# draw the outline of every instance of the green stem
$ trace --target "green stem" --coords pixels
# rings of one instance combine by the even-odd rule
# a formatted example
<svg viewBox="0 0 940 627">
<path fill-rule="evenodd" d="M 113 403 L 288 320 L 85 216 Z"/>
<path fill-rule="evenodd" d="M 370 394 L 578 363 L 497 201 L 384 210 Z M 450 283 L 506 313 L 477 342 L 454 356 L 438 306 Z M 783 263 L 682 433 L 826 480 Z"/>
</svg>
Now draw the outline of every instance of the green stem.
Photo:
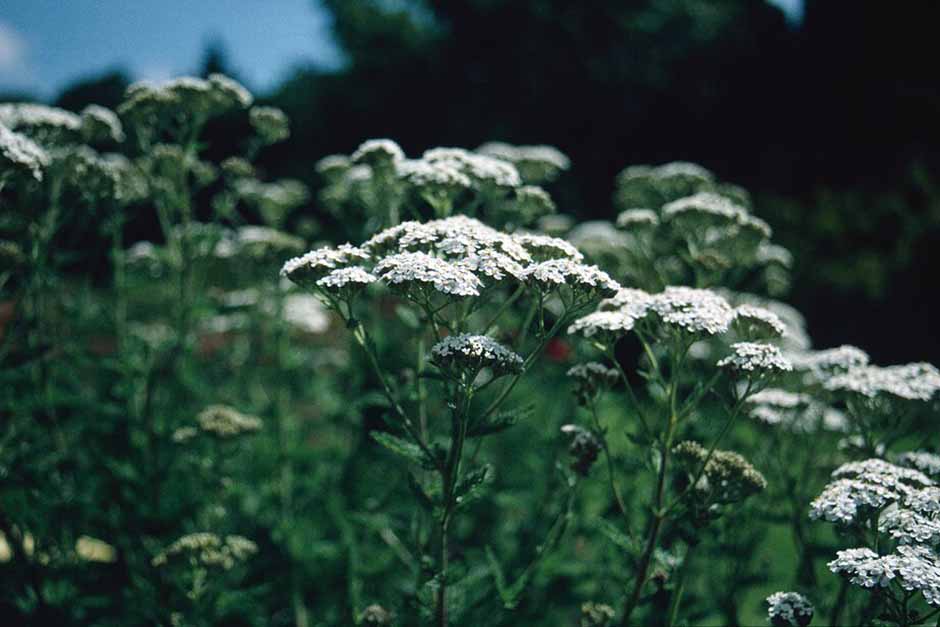
<svg viewBox="0 0 940 627">
<path fill-rule="evenodd" d="M 689 546 L 679 569 L 667 616 L 667 627 L 672 627 L 675 625 L 684 591 L 686 578 L 688 572 L 694 546 Z"/>
</svg>

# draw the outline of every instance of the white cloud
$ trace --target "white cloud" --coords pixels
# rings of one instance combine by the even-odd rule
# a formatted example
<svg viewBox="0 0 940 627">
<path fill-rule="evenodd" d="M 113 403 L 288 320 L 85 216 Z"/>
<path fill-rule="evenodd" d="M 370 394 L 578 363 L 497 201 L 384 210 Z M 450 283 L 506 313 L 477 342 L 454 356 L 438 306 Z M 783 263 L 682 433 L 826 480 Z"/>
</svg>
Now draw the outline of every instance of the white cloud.
<svg viewBox="0 0 940 627">
<path fill-rule="evenodd" d="M 0 20 L 0 71 L 9 72 L 17 72 L 23 69 L 25 64 L 27 48 L 26 42 L 22 35 L 8 24 Z"/>
</svg>

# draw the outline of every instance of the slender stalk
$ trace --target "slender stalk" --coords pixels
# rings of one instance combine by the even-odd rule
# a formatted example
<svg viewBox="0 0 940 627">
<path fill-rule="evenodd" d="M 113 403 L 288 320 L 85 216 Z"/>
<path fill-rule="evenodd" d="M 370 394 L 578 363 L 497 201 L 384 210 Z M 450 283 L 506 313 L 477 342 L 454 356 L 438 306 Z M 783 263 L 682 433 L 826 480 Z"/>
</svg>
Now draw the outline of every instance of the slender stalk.
<svg viewBox="0 0 940 627">
<path fill-rule="evenodd" d="M 632 537 L 629 515 L 618 486 L 616 482 L 612 458 L 608 444 L 605 431 L 602 427 L 596 409 L 596 404 L 592 399 L 589 403 L 595 428 L 601 436 L 600 439 L 605 458 L 610 488 L 620 512 L 626 524 L 626 529 L 628 536 Z"/>
<path fill-rule="evenodd" d="M 676 623 L 681 602 L 685 587 L 686 578 L 694 549 L 694 545 L 690 545 L 684 557 L 681 565 L 677 574 L 677 578 L 670 602 L 666 623 L 667 627 L 673 627 Z"/>
</svg>

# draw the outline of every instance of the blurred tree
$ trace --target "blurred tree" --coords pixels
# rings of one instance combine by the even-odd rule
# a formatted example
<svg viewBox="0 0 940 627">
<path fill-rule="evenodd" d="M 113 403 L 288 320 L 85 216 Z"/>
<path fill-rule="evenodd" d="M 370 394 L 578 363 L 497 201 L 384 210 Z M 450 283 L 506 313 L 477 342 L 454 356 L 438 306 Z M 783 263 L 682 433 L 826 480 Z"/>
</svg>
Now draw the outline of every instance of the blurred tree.
<svg viewBox="0 0 940 627">
<path fill-rule="evenodd" d="M 64 90 L 55 101 L 55 106 L 78 112 L 88 104 L 96 104 L 114 109 L 122 99 L 124 92 L 130 81 L 126 72 L 122 69 L 114 69 L 97 76 L 92 77 L 75 82 Z"/>
</svg>

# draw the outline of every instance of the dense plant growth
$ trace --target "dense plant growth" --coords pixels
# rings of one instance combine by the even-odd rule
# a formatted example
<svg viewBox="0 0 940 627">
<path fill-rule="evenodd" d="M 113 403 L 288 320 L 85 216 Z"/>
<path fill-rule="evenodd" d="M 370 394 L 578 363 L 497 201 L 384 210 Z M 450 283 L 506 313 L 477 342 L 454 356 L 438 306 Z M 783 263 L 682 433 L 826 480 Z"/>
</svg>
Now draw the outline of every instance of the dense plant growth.
<svg viewBox="0 0 940 627">
<path fill-rule="evenodd" d="M 940 372 L 924 363 L 877 367 L 859 347 L 813 348 L 800 312 L 783 303 L 793 259 L 754 211 L 747 192 L 690 163 L 627 167 L 618 177 L 611 221 L 578 222 L 558 211 L 547 188 L 572 165 L 556 148 L 490 142 L 474 150 L 435 147 L 411 159 L 391 140 L 368 140 L 351 153 L 320 159 L 315 204 L 334 222 L 332 241 L 310 241 L 311 193 L 297 180 L 266 181 L 253 163 L 260 152 L 289 136 L 289 120 L 223 75 L 132 85 L 116 113 L 93 105 L 79 114 L 35 104 L 0 104 L 0 330 L 0 613 L 15 623 L 119 625 L 396 625 L 873 624 L 933 624 L 940 613 L 940 457 L 933 442 Z M 111 244 L 107 278 L 84 270 L 64 236 L 92 229 Z M 161 234 L 157 241 L 126 242 L 127 221 L 149 215 Z M 244 132 L 223 147 L 206 145 L 205 128 L 223 119 Z"/>
</svg>

